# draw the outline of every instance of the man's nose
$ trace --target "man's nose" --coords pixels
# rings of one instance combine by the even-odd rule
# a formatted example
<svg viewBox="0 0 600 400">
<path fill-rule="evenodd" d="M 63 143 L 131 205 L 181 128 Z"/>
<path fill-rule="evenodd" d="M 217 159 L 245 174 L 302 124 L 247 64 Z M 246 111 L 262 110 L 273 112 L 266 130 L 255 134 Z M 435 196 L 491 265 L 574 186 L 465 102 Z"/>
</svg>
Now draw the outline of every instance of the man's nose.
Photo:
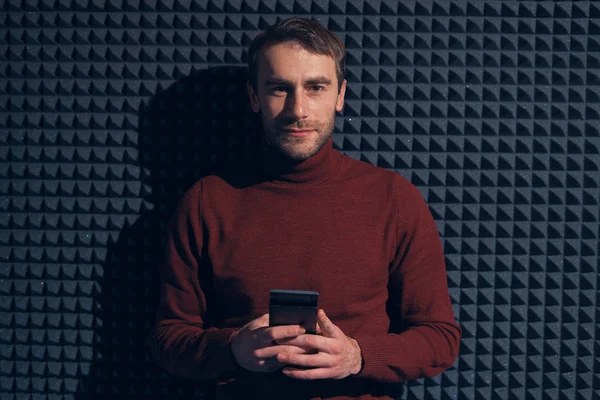
<svg viewBox="0 0 600 400">
<path fill-rule="evenodd" d="M 303 90 L 297 90 L 288 96 L 287 101 L 287 106 L 289 115 L 299 120 L 308 117 L 308 100 L 306 95 Z"/>
</svg>

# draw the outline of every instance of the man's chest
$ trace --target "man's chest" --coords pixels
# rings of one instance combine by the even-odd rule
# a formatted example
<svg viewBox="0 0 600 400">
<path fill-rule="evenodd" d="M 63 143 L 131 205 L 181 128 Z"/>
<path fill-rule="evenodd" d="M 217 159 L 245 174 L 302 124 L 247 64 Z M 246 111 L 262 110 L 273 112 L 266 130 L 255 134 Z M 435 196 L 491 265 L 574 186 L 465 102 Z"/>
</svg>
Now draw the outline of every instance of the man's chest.
<svg viewBox="0 0 600 400">
<path fill-rule="evenodd" d="M 369 199 L 354 199 L 351 205 L 336 198 L 331 198 L 288 201 L 262 201 L 258 204 L 251 200 L 232 209 L 220 211 L 228 214 L 212 220 L 213 226 L 209 226 L 208 254 L 212 271 L 215 297 L 219 303 L 230 305 L 226 309 L 235 314 L 236 306 L 227 301 L 234 297 L 243 298 L 252 314 L 261 314 L 268 311 L 269 289 L 292 289 L 316 291 L 320 293 L 320 305 L 341 312 L 352 308 L 353 302 L 363 304 L 381 296 L 386 291 L 389 262 L 392 256 L 395 230 L 386 208 L 376 210 L 377 204 L 368 204 Z"/>
</svg>

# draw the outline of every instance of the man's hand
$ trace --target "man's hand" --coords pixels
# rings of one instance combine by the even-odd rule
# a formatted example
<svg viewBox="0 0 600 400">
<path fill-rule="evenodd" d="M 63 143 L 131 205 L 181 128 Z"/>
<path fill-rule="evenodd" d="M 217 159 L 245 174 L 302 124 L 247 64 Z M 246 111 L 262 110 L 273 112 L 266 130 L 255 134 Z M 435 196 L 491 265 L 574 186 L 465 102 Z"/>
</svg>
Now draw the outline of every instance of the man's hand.
<svg viewBox="0 0 600 400">
<path fill-rule="evenodd" d="M 282 351 L 277 354 L 277 360 L 282 363 L 291 365 L 284 368 L 282 372 L 287 376 L 298 379 L 341 379 L 360 372 L 362 364 L 362 357 L 360 347 L 357 341 L 348 337 L 335 325 L 329 319 L 323 310 L 319 310 L 317 317 L 318 326 L 321 335 L 315 335 L 305 334 L 289 340 L 279 340 L 278 342 L 303 348 L 314 349 L 319 352 L 315 354 L 304 354 Z M 295 366 L 311 368 L 305 369 L 294 368 Z"/>
<path fill-rule="evenodd" d="M 269 327 L 269 314 L 265 314 L 260 317 L 251 321 L 234 333 L 231 340 L 231 347 L 234 358 L 237 363 L 244 368 L 256 372 L 271 372 L 281 368 L 285 365 L 276 359 L 277 354 L 283 352 L 294 355 L 305 353 L 307 350 L 301 347 L 290 344 L 282 345 L 278 345 L 276 341 L 296 338 L 304 333 L 305 329 L 297 325 Z"/>
</svg>

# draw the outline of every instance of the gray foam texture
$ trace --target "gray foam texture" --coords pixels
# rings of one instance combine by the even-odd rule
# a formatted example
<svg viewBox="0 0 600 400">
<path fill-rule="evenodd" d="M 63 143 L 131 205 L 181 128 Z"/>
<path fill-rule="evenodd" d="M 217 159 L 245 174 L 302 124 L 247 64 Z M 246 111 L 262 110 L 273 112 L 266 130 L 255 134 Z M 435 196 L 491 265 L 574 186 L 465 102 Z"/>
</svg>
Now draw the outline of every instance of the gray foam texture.
<svg viewBox="0 0 600 400">
<path fill-rule="evenodd" d="M 399 387 L 402 399 L 593 399 L 599 391 L 598 299 L 600 123 L 600 6 L 597 2 L 329 0 L 265 1 L 28 1 L 6 0 L 0 22 L 0 230 L 0 399 L 75 399 L 192 397 L 206 390 L 202 384 L 173 377 L 150 361 L 145 339 L 154 320 L 158 294 L 157 263 L 167 219 L 180 195 L 193 181 L 233 161 L 255 156 L 258 121 L 249 108 L 244 85 L 248 45 L 257 32 L 292 14 L 316 19 L 339 35 L 347 47 L 347 100 L 343 112 L 336 116 L 335 147 L 350 156 L 402 174 L 421 189 L 437 221 L 445 250 L 450 290 L 456 316 L 464 330 L 459 360 L 446 373 Z"/>
</svg>

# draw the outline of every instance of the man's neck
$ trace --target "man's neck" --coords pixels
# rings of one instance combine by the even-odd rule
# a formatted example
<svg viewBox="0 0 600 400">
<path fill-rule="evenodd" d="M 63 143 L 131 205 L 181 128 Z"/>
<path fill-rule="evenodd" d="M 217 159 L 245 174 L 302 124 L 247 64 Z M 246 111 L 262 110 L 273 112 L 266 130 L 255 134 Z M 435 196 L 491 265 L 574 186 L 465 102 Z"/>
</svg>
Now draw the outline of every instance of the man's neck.
<svg viewBox="0 0 600 400">
<path fill-rule="evenodd" d="M 265 141 L 263 143 L 261 166 L 263 174 L 270 180 L 294 183 L 307 183 L 309 184 L 322 182 L 328 179 L 339 161 L 333 148 L 333 139 L 331 136 L 323 147 L 315 154 L 304 160 L 295 160 L 288 157 L 279 150 Z"/>
</svg>

